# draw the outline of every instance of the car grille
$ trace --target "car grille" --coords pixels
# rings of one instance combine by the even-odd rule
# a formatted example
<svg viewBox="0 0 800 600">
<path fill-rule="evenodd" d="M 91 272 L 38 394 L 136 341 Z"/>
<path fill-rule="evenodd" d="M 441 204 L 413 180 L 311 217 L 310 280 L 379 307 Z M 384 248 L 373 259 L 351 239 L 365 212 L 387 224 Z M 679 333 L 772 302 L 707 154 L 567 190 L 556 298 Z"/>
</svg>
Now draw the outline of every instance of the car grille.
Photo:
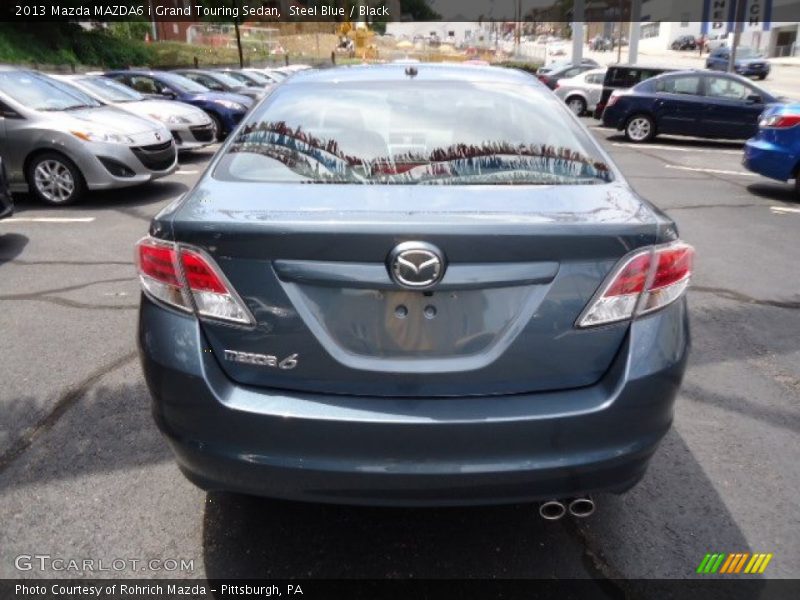
<svg viewBox="0 0 800 600">
<path fill-rule="evenodd" d="M 130 148 L 143 165 L 150 170 L 161 171 L 169 168 L 174 162 L 176 158 L 176 148 L 173 139 L 168 140 L 170 141 L 159 144 L 136 147 Z"/>
<path fill-rule="evenodd" d="M 758 63 L 753 63 L 755 64 L 751 64 L 750 67 L 756 69 L 762 69 L 764 68 L 764 64 Z"/>
<path fill-rule="evenodd" d="M 191 131 L 197 141 L 204 142 L 208 142 L 213 140 L 214 133 L 213 126 L 209 124 L 209 125 L 198 126 L 194 126 L 190 127 L 190 131 Z"/>
</svg>

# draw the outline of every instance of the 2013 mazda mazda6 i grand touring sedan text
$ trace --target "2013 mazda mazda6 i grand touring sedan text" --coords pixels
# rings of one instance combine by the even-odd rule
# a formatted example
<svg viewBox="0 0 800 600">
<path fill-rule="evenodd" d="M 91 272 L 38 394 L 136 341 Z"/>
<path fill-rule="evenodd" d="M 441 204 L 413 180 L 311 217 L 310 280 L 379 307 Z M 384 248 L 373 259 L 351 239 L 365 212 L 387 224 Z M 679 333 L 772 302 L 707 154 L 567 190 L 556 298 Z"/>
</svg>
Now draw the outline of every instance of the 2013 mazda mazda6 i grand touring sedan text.
<svg viewBox="0 0 800 600">
<path fill-rule="evenodd" d="M 397 64 L 300 73 L 282 85 L 244 120 L 192 190 L 157 216 L 136 251 L 143 289 L 138 339 L 156 421 L 169 440 L 184 473 L 200 486 L 282 498 L 348 503 L 411 505 L 483 504 L 555 499 L 543 505 L 546 517 L 561 516 L 569 498 L 581 498 L 574 512 L 591 512 L 590 492 L 627 490 L 642 477 L 649 459 L 669 427 L 690 344 L 685 294 L 694 250 L 679 239 L 674 222 L 638 196 L 568 108 L 546 88 L 522 72 L 488 67 Z"/>
</svg>

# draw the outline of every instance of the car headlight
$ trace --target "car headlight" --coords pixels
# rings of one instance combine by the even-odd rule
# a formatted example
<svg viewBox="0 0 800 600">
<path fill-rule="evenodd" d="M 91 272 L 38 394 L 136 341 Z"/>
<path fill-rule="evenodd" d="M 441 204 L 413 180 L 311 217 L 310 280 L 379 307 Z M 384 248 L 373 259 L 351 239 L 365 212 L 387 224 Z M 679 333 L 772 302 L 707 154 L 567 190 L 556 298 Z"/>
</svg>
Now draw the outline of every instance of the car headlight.
<svg viewBox="0 0 800 600">
<path fill-rule="evenodd" d="M 230 110 L 241 111 L 245 111 L 248 109 L 243 105 L 236 102 L 225 100 L 219 100 L 218 103 L 224 107 Z"/>
<path fill-rule="evenodd" d="M 149 116 L 152 118 L 167 124 L 185 124 L 191 122 L 183 116 L 177 115 L 169 115 L 169 116 L 158 114 L 150 114 Z"/>
<path fill-rule="evenodd" d="M 70 132 L 80 139 L 90 142 L 117 143 L 122 144 L 133 144 L 134 140 L 130 137 L 122 134 L 108 132 L 88 131 L 73 131 Z"/>
</svg>

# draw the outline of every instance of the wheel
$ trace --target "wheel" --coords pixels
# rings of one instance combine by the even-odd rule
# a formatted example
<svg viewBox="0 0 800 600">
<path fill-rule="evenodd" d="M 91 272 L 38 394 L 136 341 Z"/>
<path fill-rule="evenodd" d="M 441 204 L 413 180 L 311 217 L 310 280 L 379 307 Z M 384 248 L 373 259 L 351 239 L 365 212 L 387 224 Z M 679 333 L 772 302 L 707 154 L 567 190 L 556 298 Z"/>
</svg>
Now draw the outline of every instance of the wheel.
<svg viewBox="0 0 800 600">
<path fill-rule="evenodd" d="M 74 203 L 83 195 L 86 189 L 84 178 L 75 164 L 68 157 L 56 152 L 46 152 L 37 156 L 29 163 L 26 173 L 30 191 L 41 200 L 49 204 L 62 206 Z"/>
<path fill-rule="evenodd" d="M 761 74 L 759 74 L 758 77 L 759 80 L 765 80 L 767 76 L 767 74 L 763 73 Z"/>
<path fill-rule="evenodd" d="M 651 140 L 655 134 L 655 124 L 653 120 L 650 116 L 642 114 L 637 114 L 628 119 L 625 128 L 625 135 L 628 140 L 635 143 L 642 143 Z"/>
<path fill-rule="evenodd" d="M 572 96 L 566 99 L 566 104 L 575 115 L 580 116 L 584 114 L 587 108 L 585 100 L 579 96 Z"/>
<path fill-rule="evenodd" d="M 800 200 L 800 169 L 799 167 L 795 174 L 795 194 L 798 200 Z"/>
<path fill-rule="evenodd" d="M 225 134 L 222 122 L 219 116 L 215 113 L 209 112 L 208 115 L 211 119 L 214 126 L 215 132 L 215 136 L 217 141 L 221 141 L 225 139 Z"/>
</svg>

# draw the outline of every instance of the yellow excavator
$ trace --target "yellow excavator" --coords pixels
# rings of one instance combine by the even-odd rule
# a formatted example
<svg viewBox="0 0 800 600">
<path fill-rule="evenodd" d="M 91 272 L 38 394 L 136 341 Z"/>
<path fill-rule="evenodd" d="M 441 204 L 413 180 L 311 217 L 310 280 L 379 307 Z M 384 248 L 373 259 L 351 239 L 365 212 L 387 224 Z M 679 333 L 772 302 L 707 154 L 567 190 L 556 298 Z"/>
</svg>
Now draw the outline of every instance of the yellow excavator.
<svg viewBox="0 0 800 600">
<path fill-rule="evenodd" d="M 378 59 L 378 50 L 377 45 L 374 40 L 375 33 L 370 29 L 367 23 L 362 21 L 356 22 L 354 26 L 348 19 L 341 23 L 338 29 L 339 42 L 336 51 L 340 53 L 346 53 L 350 58 L 371 59 Z M 345 14 L 349 14 L 349 7 L 347 2 L 345 2 Z"/>
</svg>

